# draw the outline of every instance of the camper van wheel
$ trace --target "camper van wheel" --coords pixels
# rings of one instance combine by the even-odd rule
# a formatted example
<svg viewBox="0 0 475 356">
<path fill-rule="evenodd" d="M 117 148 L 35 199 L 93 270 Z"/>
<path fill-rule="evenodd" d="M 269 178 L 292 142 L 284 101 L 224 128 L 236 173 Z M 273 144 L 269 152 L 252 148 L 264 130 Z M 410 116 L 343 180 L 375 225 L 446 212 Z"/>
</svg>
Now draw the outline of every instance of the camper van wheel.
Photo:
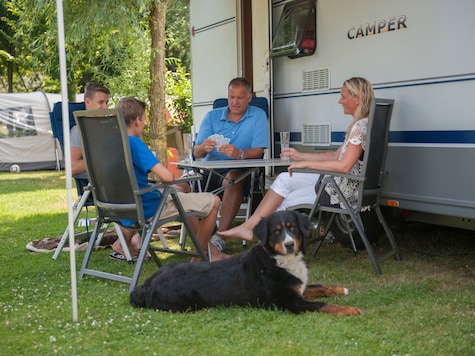
<svg viewBox="0 0 475 356">
<path fill-rule="evenodd" d="M 379 222 L 375 211 L 373 210 L 361 213 L 361 216 L 367 237 L 371 244 L 376 243 L 384 232 L 383 228 Z M 331 231 L 335 237 L 335 241 L 348 248 L 352 248 L 349 233 L 344 219 L 348 219 L 348 217 L 340 214 L 336 218 L 331 227 Z M 364 245 L 353 223 L 350 220 L 349 224 L 357 249 L 364 249 Z"/>
</svg>

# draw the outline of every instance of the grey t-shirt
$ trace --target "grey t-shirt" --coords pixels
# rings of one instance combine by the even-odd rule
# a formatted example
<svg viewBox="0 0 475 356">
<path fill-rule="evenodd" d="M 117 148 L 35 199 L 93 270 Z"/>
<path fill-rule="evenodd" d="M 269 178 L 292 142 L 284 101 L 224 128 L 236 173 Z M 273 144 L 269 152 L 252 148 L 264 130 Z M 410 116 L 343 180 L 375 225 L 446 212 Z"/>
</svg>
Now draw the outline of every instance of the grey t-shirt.
<svg viewBox="0 0 475 356">
<path fill-rule="evenodd" d="M 70 144 L 71 148 L 74 147 L 82 149 L 81 148 L 81 144 L 78 129 L 76 125 L 71 128 L 70 133 Z M 87 173 L 86 171 L 73 175 L 74 178 L 88 179 Z"/>
</svg>

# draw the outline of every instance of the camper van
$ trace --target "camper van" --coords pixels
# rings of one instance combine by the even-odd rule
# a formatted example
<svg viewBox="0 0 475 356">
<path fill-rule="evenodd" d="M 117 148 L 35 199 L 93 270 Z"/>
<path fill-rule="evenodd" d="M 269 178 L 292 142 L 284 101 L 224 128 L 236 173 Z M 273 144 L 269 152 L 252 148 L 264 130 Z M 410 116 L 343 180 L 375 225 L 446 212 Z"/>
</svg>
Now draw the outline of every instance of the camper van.
<svg viewBox="0 0 475 356">
<path fill-rule="evenodd" d="M 279 158 L 278 139 L 280 131 L 291 131 L 291 146 L 306 152 L 317 152 L 335 148 L 342 143 L 350 118 L 344 115 L 338 101 L 341 87 L 345 79 L 355 76 L 365 77 L 373 83 L 376 97 L 395 100 L 383 186 L 383 204 L 413 220 L 475 230 L 475 43 L 473 39 L 473 15 L 475 11 L 475 0 L 400 0 L 396 1 L 362 0 L 191 0 L 190 11 L 192 66 L 193 118 L 196 131 L 207 110 L 211 110 L 214 99 L 227 96 L 227 84 L 232 77 L 243 76 L 251 81 L 255 95 L 268 98 L 269 104 L 269 136 L 271 144 L 266 155 Z"/>
</svg>

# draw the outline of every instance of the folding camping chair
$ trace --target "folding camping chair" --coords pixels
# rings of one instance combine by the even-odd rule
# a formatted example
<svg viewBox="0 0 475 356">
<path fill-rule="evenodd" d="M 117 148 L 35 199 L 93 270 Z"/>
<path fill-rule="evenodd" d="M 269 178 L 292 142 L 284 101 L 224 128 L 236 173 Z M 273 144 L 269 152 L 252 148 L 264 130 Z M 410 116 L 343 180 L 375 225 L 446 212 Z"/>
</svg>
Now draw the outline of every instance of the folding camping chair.
<svg viewBox="0 0 475 356">
<path fill-rule="evenodd" d="M 82 209 L 94 206 L 93 198 L 88 188 L 88 180 L 86 179 L 74 178 L 78 196 L 77 200 L 74 202 L 73 207 L 74 212 L 73 217 L 74 224 L 78 221 Z M 54 104 L 52 112 L 50 112 L 50 121 L 53 133 L 53 137 L 58 140 L 63 158 L 65 153 L 64 148 L 63 123 L 62 118 L 62 103 L 58 102 Z M 73 112 L 79 110 L 85 110 L 85 105 L 84 101 L 79 103 L 68 103 L 69 121 L 69 129 L 76 125 L 73 115 Z M 52 259 L 56 260 L 63 249 L 69 237 L 69 227 L 67 226 L 53 255 Z M 89 219 L 86 219 L 86 224 L 89 224 Z M 57 151 L 57 157 L 59 157 L 59 153 Z"/>
<path fill-rule="evenodd" d="M 321 224 L 323 212 L 329 213 L 328 220 L 321 236 L 317 233 L 316 238 L 308 243 L 317 242 L 313 257 L 318 252 L 333 224 L 337 215 L 341 214 L 347 217 L 345 221 L 355 253 L 356 247 L 349 221 L 354 225 L 362 241 L 377 274 L 382 274 L 378 263 L 394 255 L 397 260 L 401 260 L 398 247 L 391 231 L 381 211 L 380 202 L 381 184 L 384 171 L 391 115 L 393 110 L 394 100 L 382 99 L 373 99 L 370 109 L 363 161 L 363 174 L 359 176 L 331 172 L 327 172 L 320 185 L 315 202 L 311 208 L 309 216 L 311 222 L 316 216 L 316 223 L 312 225 L 317 227 L 317 232 Z M 370 210 L 374 209 L 391 247 L 388 252 L 377 258 L 367 237 L 361 217 L 361 212 Z M 336 179 L 340 177 L 345 177 L 360 181 L 358 192 L 357 209 L 353 209 L 339 188 Z M 322 202 L 326 187 L 330 187 L 335 190 L 343 207 L 339 204 L 328 206 Z"/>
<path fill-rule="evenodd" d="M 75 111 L 74 115 L 80 134 L 83 152 L 97 214 L 97 223 L 93 231 L 80 269 L 79 278 L 89 275 L 110 279 L 130 284 L 131 291 L 137 284 L 146 255 L 148 249 L 158 267 L 161 263 L 155 252 L 158 251 L 190 256 L 197 256 L 204 260 L 208 260 L 191 228 L 187 218 L 191 216 L 204 216 L 202 212 L 185 212 L 172 185 L 178 181 L 165 184 L 154 184 L 144 189 L 139 189 L 134 172 L 126 125 L 120 108 L 94 111 Z M 138 256 L 132 277 L 110 273 L 89 268 L 92 250 L 99 233 L 99 226 L 105 222 L 120 223 L 121 219 L 136 221 L 134 228 L 141 233 L 142 241 L 142 247 Z M 183 222 L 196 251 L 187 251 L 183 246 L 176 249 L 152 246 L 151 242 L 153 234 L 158 227 L 168 222 L 178 220 Z M 150 220 L 145 219 L 142 203 L 142 194 L 164 188 L 157 210 Z M 160 216 L 168 196 L 172 198 L 178 210 L 178 215 L 163 219 Z M 199 175 L 185 179 L 184 181 L 200 179 Z"/>
</svg>

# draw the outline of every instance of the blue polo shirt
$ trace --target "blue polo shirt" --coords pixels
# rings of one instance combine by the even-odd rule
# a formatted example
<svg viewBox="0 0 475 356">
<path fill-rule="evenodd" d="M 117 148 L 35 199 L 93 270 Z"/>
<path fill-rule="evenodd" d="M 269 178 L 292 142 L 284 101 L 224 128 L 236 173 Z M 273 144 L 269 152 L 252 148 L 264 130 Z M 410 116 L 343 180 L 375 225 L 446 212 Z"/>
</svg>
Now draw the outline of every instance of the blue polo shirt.
<svg viewBox="0 0 475 356">
<path fill-rule="evenodd" d="M 202 122 L 196 140 L 196 144 L 201 144 L 205 139 L 214 134 L 220 134 L 230 139 L 229 143 L 242 150 L 253 148 L 268 148 L 268 121 L 265 112 L 261 109 L 250 105 L 239 121 L 235 123 L 227 119 L 228 110 L 228 106 L 215 109 L 207 113 Z M 205 156 L 203 160 L 221 160 L 232 159 L 227 156 L 218 152 L 215 148 Z"/>
</svg>

